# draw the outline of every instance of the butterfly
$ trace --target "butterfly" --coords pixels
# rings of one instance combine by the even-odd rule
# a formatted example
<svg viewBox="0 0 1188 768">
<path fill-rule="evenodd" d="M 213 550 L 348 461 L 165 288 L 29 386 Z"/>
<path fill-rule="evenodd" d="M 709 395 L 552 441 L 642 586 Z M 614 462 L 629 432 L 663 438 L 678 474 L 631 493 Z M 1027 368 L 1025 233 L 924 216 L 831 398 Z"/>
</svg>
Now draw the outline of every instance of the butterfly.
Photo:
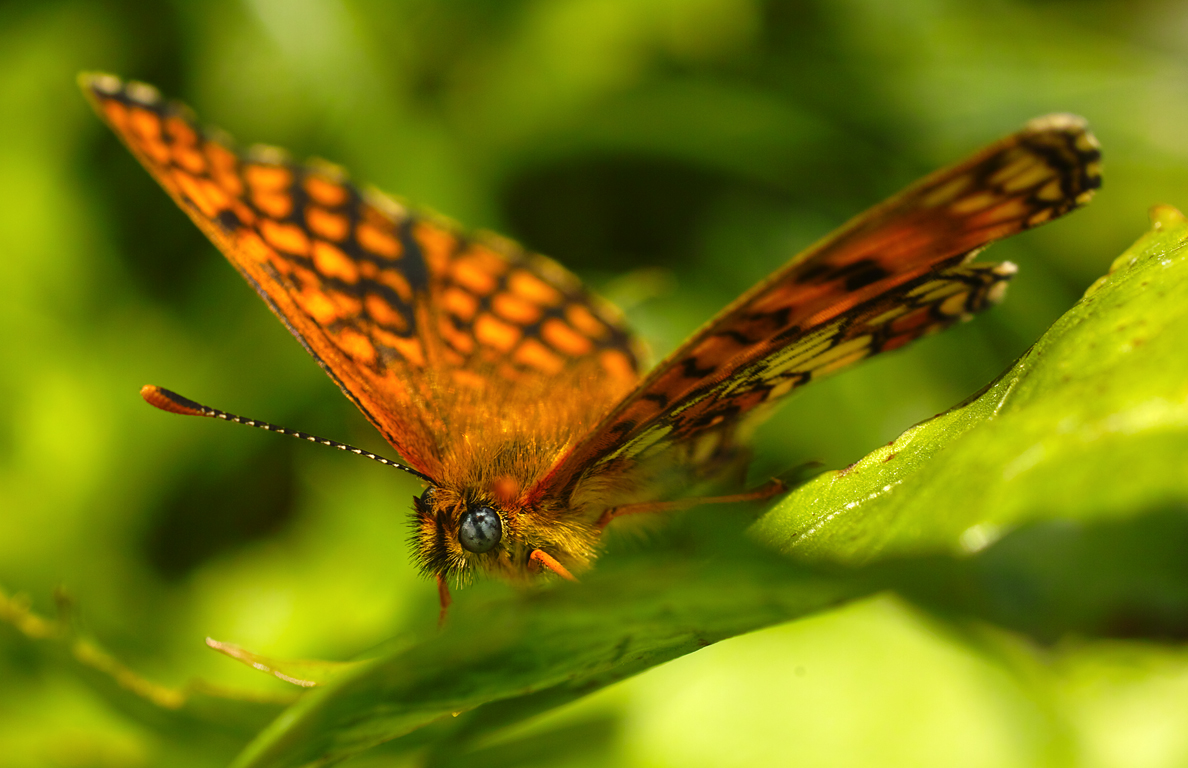
<svg viewBox="0 0 1188 768">
<path fill-rule="evenodd" d="M 407 463 L 401 464 L 352 447 L 218 411 L 152 385 L 141 390 L 146 400 L 167 411 L 239 421 L 360 453 L 413 474 L 428 486 L 413 502 L 413 554 L 422 571 L 437 579 L 444 615 L 450 583 L 461 584 L 480 571 L 522 581 L 550 572 L 565 578 L 591 565 L 606 525 L 621 516 L 678 509 L 703 503 L 765 498 L 784 489 L 777 480 L 749 492 L 710 498 L 682 498 L 682 491 L 740 461 L 749 433 L 792 391 L 817 378 L 966 318 L 1001 299 L 1015 265 L 970 262 L 988 243 L 1052 220 L 1088 202 L 1100 184 L 1100 147 L 1081 118 L 1060 113 L 1042 117 L 957 164 L 931 174 L 812 245 L 716 315 L 645 376 L 636 341 L 618 311 L 555 262 L 494 234 L 466 232 L 451 222 L 350 183 L 342 169 L 323 162 L 296 164 L 274 147 L 239 150 L 224 133 L 201 127 L 186 106 L 163 100 L 154 87 L 104 74 L 83 74 L 79 82 L 98 113 Z"/>
</svg>

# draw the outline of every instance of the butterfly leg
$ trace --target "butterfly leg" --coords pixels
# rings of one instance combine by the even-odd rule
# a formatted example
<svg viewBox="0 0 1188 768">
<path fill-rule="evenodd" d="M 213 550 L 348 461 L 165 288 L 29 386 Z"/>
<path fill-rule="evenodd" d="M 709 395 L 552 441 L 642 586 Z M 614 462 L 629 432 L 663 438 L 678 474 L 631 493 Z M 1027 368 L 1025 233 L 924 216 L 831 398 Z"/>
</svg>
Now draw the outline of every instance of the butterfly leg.
<svg viewBox="0 0 1188 768">
<path fill-rule="evenodd" d="M 440 609 L 438 627 L 440 630 L 444 626 L 446 621 L 448 608 L 452 601 L 447 582 L 442 574 L 439 573 L 436 578 L 437 582 L 440 602 Z"/>
<path fill-rule="evenodd" d="M 787 486 L 781 480 L 772 478 L 769 482 L 754 490 L 742 493 L 715 497 L 698 497 L 664 501 L 646 502 L 609 508 L 601 516 L 594 527 L 601 531 L 614 519 L 622 516 L 635 514 L 679 511 L 706 504 L 747 502 L 764 500 L 787 490 Z"/>
<path fill-rule="evenodd" d="M 576 582 L 577 580 L 563 565 L 550 555 L 542 550 L 538 549 L 534 549 L 530 554 L 530 559 L 539 563 L 566 580 Z"/>
</svg>

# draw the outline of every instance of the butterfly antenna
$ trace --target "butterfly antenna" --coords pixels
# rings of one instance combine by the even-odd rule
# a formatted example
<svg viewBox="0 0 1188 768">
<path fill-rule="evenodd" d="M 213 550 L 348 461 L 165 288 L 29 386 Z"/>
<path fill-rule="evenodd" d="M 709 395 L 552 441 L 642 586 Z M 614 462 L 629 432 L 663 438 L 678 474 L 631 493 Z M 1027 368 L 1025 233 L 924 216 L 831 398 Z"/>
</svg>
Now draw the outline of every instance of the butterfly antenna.
<svg viewBox="0 0 1188 768">
<path fill-rule="evenodd" d="M 214 418 L 258 428 L 271 432 L 289 436 L 348 452 L 368 458 L 381 464 L 401 470 L 432 484 L 436 484 L 430 477 L 410 467 L 356 447 L 303 432 L 280 427 L 267 422 L 246 418 L 200 404 L 167 389 L 153 385 L 146 385 L 139 391 L 144 400 L 154 407 L 171 413 Z"/>
</svg>

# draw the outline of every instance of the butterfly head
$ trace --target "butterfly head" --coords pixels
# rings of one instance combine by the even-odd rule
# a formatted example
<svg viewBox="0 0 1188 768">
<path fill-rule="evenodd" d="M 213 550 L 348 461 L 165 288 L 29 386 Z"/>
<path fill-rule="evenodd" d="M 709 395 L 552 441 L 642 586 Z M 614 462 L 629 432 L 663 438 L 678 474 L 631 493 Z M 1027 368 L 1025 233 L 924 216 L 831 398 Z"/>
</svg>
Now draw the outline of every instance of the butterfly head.
<svg viewBox="0 0 1188 768">
<path fill-rule="evenodd" d="M 549 504 L 525 504 L 520 500 L 501 493 L 498 482 L 489 488 L 457 490 L 441 486 L 431 486 L 413 500 L 413 547 L 416 560 L 424 574 L 443 577 L 453 583 L 466 583 L 477 573 L 492 573 L 515 580 L 531 579 L 543 570 L 533 552 L 544 552 L 569 567 L 580 568 L 591 560 L 597 535 L 591 526 L 584 526 L 569 520 L 558 525 L 559 510 L 553 510 Z"/>
</svg>

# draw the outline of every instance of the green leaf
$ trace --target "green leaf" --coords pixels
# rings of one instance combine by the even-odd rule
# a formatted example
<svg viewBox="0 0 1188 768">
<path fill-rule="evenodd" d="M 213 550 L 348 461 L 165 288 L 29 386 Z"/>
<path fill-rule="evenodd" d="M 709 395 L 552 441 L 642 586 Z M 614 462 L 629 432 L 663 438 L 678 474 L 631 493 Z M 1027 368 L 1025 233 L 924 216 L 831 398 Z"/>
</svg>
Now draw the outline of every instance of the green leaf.
<svg viewBox="0 0 1188 768">
<path fill-rule="evenodd" d="M 800 616 L 890 587 L 927 604 L 988 618 L 1046 637 L 1075 631 L 1176 634 L 1188 612 L 1188 577 L 1180 563 L 1188 535 L 1188 471 L 1188 304 L 1181 299 L 1188 289 L 1188 223 L 1171 209 L 1157 209 L 1154 229 L 1118 260 L 1111 271 L 1014 366 L 975 399 L 912 430 L 850 468 L 821 476 L 794 492 L 744 534 L 736 518 L 702 509 L 671 526 L 671 546 L 632 556 L 607 557 L 585 582 L 512 596 L 490 585 L 464 593 L 447 631 L 344 672 L 300 699 L 239 755 L 237 768 L 328 764 L 394 738 L 393 751 L 437 740 L 458 756 L 480 736 L 732 635 Z"/>
<path fill-rule="evenodd" d="M 912 429 L 850 467 L 821 475 L 791 494 L 755 524 L 754 535 L 786 553 L 855 563 L 890 555 L 977 552 L 1020 524 L 1057 519 L 1082 521 L 1127 518 L 1188 499 L 1188 263 L 1184 251 L 1188 230 L 1183 215 L 1167 206 L 1153 210 L 1153 229 L 1115 261 L 1110 271 L 1009 370 L 973 400 Z"/>
<path fill-rule="evenodd" d="M 236 766 L 295 766 L 348 755 L 442 719 L 469 712 L 455 727 L 469 738 L 555 706 L 722 639 L 824 608 L 867 592 L 871 588 L 848 575 L 833 577 L 802 568 L 743 540 L 737 527 L 719 532 L 720 557 L 706 558 L 704 541 L 693 559 L 677 550 L 647 562 L 623 562 L 596 572 L 584 583 L 516 596 L 467 601 L 442 634 L 313 689 L 262 734 L 237 760 Z"/>
</svg>

